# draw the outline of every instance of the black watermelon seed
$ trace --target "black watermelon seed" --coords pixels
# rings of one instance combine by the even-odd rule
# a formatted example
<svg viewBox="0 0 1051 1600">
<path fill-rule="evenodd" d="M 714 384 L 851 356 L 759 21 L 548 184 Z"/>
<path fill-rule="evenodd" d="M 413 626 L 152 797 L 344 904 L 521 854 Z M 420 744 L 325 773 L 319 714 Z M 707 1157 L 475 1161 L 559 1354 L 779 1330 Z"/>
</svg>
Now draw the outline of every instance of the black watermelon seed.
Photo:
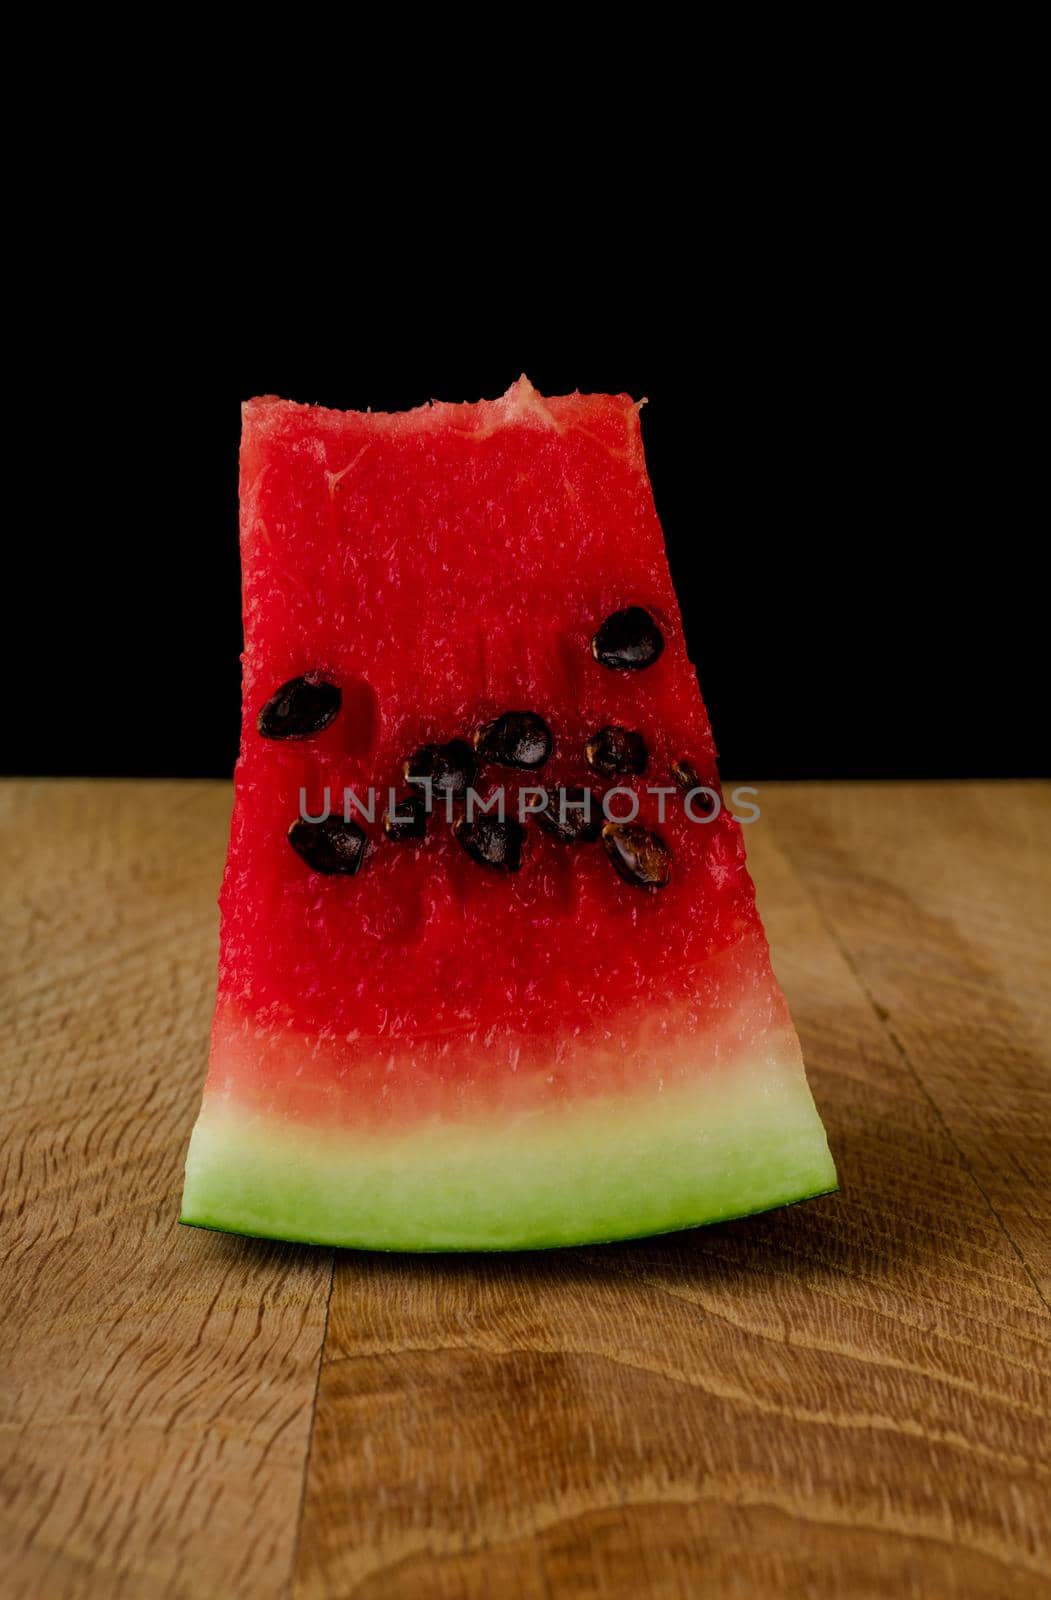
<svg viewBox="0 0 1051 1600">
<path fill-rule="evenodd" d="M 461 846 L 474 861 L 483 866 L 511 872 L 518 871 L 521 865 L 522 846 L 525 835 L 525 828 L 515 819 L 500 820 L 494 816 L 482 815 L 470 822 L 461 817 L 454 825 L 454 832 Z"/>
<path fill-rule="evenodd" d="M 388 837 L 396 841 L 419 840 L 426 836 L 427 816 L 425 797 L 418 792 L 398 798 L 393 812 L 384 813 L 383 826 Z"/>
<path fill-rule="evenodd" d="M 299 817 L 290 827 L 288 837 L 290 845 L 312 870 L 325 874 L 355 875 L 365 860 L 367 839 L 362 827 L 337 815 L 315 823 Z"/>
<path fill-rule="evenodd" d="M 639 775 L 645 771 L 648 763 L 648 754 L 645 741 L 640 733 L 617 726 L 608 726 L 601 729 L 590 737 L 585 746 L 586 760 L 593 770 L 606 777 L 622 775 Z"/>
<path fill-rule="evenodd" d="M 464 739 L 455 739 L 445 744 L 430 744 L 423 747 L 405 761 L 403 769 L 406 779 L 431 779 L 432 796 L 442 798 L 450 795 L 455 799 L 463 798 L 473 785 L 478 773 L 478 761 L 472 746 Z"/>
<path fill-rule="evenodd" d="M 479 729 L 474 736 L 475 749 L 481 760 L 507 766 L 532 770 L 542 766 L 550 756 L 553 742 L 550 728 L 538 714 L 530 711 L 511 711 L 503 714 Z"/>
<path fill-rule="evenodd" d="M 591 649 L 596 660 L 607 667 L 616 670 L 642 670 L 653 664 L 664 650 L 664 639 L 658 625 L 646 610 L 638 606 L 632 606 L 612 613 L 603 621 L 591 641 Z"/>
<path fill-rule="evenodd" d="M 281 686 L 258 713 L 257 730 L 262 737 L 277 740 L 306 738 L 321 732 L 332 722 L 340 710 L 342 697 L 340 688 L 312 673 L 289 680 Z"/>
<path fill-rule="evenodd" d="M 704 787 L 693 765 L 684 758 L 673 763 L 671 771 L 675 782 L 681 790 L 687 793 Z M 699 810 L 710 811 L 714 809 L 714 802 L 709 794 L 701 794 L 696 797 L 694 804 Z"/>
<path fill-rule="evenodd" d="M 594 842 L 599 836 L 602 826 L 601 798 L 585 788 L 568 788 L 563 791 L 558 789 L 547 790 L 545 805 L 533 814 L 539 826 L 544 830 L 565 843 Z M 584 806 L 586 796 L 590 796 L 589 810 L 585 813 Z M 565 797 L 565 813 L 563 818 L 561 803 L 563 793 Z"/>
<path fill-rule="evenodd" d="M 603 843 L 612 865 L 621 878 L 635 886 L 655 890 L 667 886 L 671 873 L 671 856 L 667 845 L 655 834 L 637 825 L 607 822 L 602 830 Z"/>
</svg>

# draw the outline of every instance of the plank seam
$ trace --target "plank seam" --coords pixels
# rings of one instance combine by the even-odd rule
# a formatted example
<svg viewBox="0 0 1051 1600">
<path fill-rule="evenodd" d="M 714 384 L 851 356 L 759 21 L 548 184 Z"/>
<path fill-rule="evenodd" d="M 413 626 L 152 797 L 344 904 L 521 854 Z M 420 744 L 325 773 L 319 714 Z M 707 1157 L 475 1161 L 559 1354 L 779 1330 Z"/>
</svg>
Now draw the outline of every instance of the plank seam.
<svg viewBox="0 0 1051 1600">
<path fill-rule="evenodd" d="M 322 1335 L 319 1348 L 311 1406 L 307 1448 L 304 1464 L 287 1590 L 290 1600 L 294 1595 L 300 1555 L 305 1507 L 311 1467 L 321 1375 L 325 1360 L 330 1312 L 335 1280 L 335 1252 L 330 1255 L 330 1276 L 323 1320 Z"/>
</svg>

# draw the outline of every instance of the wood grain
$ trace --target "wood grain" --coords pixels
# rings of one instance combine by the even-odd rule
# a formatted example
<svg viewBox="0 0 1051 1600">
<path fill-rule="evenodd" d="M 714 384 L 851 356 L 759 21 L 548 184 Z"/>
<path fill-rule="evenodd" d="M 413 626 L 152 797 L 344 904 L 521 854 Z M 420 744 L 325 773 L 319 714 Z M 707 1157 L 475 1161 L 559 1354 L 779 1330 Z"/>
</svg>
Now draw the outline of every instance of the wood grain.
<svg viewBox="0 0 1051 1600">
<path fill-rule="evenodd" d="M 1043 786 L 765 786 L 748 843 L 763 908 L 844 1181 L 841 1195 L 741 1222 L 638 1244 L 505 1258 L 395 1258 L 267 1246 L 176 1228 L 177 1180 L 202 1074 L 214 968 L 214 905 L 229 800 L 225 785 L 9 785 L 5 807 L 5 1011 L 13 1026 L 4 1068 L 4 1547 L 5 1595 L 368 1597 L 462 1600 L 730 1596 L 1028 1597 L 1051 1594 L 1050 1321 L 1047 1305 L 1049 795 Z"/>
<path fill-rule="evenodd" d="M 996 784 L 858 785 L 823 797 L 810 788 L 774 810 L 774 827 L 819 905 L 821 913 L 912 1073 L 936 1109 L 955 1147 L 1030 1270 L 1046 1302 L 1051 1300 L 1051 838 L 1047 786 L 1012 784 L 1009 802 Z"/>
<path fill-rule="evenodd" d="M 3 791 L 4 892 L 3 995 L 9 1027 L 3 1053 L 3 1399 L 1 1592 L 28 1596 L 281 1595 L 288 1591 L 332 1255 L 203 1234 L 176 1225 L 182 1163 L 203 1077 L 216 954 L 215 900 L 229 809 L 226 785 L 10 784 Z"/>
</svg>

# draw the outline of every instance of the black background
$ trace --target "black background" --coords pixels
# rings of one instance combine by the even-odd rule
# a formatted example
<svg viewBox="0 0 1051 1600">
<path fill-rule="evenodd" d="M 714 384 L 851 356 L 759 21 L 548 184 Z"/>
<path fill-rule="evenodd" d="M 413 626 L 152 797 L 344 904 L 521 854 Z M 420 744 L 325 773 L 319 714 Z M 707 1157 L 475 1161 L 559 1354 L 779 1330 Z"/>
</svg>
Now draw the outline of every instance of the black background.
<svg viewBox="0 0 1051 1600">
<path fill-rule="evenodd" d="M 120 278 L 52 312 L 50 354 L 35 373 L 32 513 L 14 541 L 26 566 L 10 607 L 11 668 L 4 767 L 14 773 L 228 775 L 237 751 L 240 635 L 236 487 L 240 400 L 267 392 L 338 407 L 386 409 L 499 394 L 524 369 L 541 391 L 610 390 L 648 396 L 642 430 L 686 627 L 727 776 L 742 778 L 1034 775 L 1046 771 L 1044 692 L 1045 583 L 1032 548 L 1045 537 L 1024 485 L 1037 446 L 1035 424 L 1006 373 L 1003 324 L 942 272 L 937 250 L 902 267 L 898 241 L 858 254 L 825 227 L 800 260 L 784 245 L 729 247 L 715 277 L 658 240 L 645 273 L 623 258 L 591 277 L 532 262 L 513 282 L 489 268 L 448 297 L 419 265 L 426 296 L 387 283 L 379 263 L 352 261 L 313 277 L 255 262 L 123 262 Z"/>
</svg>

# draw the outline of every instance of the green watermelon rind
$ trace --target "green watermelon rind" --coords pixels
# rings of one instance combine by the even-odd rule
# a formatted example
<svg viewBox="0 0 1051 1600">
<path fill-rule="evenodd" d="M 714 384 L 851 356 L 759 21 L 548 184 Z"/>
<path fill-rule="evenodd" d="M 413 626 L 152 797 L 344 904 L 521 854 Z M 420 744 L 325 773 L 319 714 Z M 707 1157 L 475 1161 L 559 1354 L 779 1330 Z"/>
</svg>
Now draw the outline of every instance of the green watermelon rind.
<svg viewBox="0 0 1051 1600">
<path fill-rule="evenodd" d="M 768 1058 L 733 1069 L 722 1068 L 691 1086 L 660 1094 L 552 1108 L 541 1116 L 452 1127 L 429 1122 L 397 1136 L 297 1126 L 208 1097 L 189 1152 L 182 1218 L 185 1224 L 224 1232 L 327 1246 L 420 1253 L 533 1250 L 645 1237 L 730 1220 L 833 1192 L 838 1184 L 827 1141 L 799 1063 Z"/>
<path fill-rule="evenodd" d="M 747 1210 L 709 1217 L 699 1222 L 683 1222 L 656 1229 L 622 1233 L 585 1240 L 571 1241 L 545 1239 L 511 1244 L 445 1245 L 382 1245 L 344 1241 L 339 1243 L 307 1235 L 253 1231 L 202 1218 L 195 1220 L 182 1215 L 179 1220 L 183 1226 L 230 1236 L 313 1246 L 413 1255 L 444 1254 L 495 1254 L 582 1248 L 665 1237 L 727 1222 L 739 1221 L 775 1210 L 782 1210 L 837 1193 L 838 1182 L 786 1200 L 779 1200 Z"/>
</svg>

